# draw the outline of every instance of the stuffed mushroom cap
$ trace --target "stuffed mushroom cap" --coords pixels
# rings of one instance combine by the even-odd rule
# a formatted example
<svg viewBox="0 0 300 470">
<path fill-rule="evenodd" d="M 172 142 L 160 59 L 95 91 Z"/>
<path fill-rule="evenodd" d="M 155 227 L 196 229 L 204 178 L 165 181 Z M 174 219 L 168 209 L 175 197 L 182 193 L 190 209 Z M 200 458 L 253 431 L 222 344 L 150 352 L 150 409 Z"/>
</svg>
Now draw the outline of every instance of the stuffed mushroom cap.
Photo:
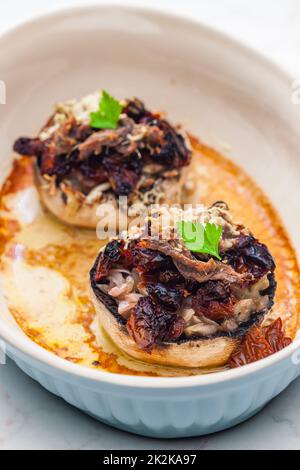
<svg viewBox="0 0 300 470">
<path fill-rule="evenodd" d="M 200 205 L 186 210 L 162 207 L 148 217 L 143 225 L 122 233 L 118 239 L 111 240 L 100 252 L 90 272 L 91 293 L 99 321 L 115 343 L 124 353 L 142 361 L 178 367 L 213 367 L 225 365 L 244 336 L 253 325 L 260 324 L 272 306 L 276 287 L 274 274 L 275 263 L 266 246 L 258 241 L 250 231 L 242 225 L 234 223 L 225 202 L 218 202 L 209 208 Z M 220 235 L 217 252 L 189 246 L 178 227 L 183 223 L 206 229 L 213 226 Z"/>
<path fill-rule="evenodd" d="M 53 114 L 36 138 L 21 137 L 14 143 L 14 150 L 21 155 L 28 155 L 35 158 L 35 167 L 36 183 L 42 202 L 53 214 L 66 223 L 89 228 L 95 228 L 102 215 L 101 205 L 108 205 L 110 211 L 116 211 L 116 225 L 118 226 L 117 212 L 119 207 L 119 197 L 127 197 L 129 221 L 152 204 L 173 203 L 180 202 L 181 189 L 186 177 L 192 154 L 188 137 L 177 127 L 173 126 L 159 114 L 149 111 L 140 100 L 135 98 L 121 102 L 122 110 L 115 128 L 96 128 L 91 119 L 91 113 L 97 112 L 102 95 L 98 92 L 77 101 L 70 101 L 58 104 Z"/>
</svg>

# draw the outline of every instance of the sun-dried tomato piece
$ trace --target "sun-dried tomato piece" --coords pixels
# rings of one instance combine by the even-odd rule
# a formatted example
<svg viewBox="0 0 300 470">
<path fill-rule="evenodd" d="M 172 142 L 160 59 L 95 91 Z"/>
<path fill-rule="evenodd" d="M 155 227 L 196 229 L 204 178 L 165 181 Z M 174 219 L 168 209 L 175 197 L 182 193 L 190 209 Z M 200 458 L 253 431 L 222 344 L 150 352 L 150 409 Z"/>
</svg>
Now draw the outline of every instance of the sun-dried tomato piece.
<svg viewBox="0 0 300 470">
<path fill-rule="evenodd" d="M 116 196 L 121 195 L 128 196 L 133 193 L 141 177 L 144 167 L 150 163 L 158 164 L 161 172 L 165 169 L 173 169 L 188 165 L 192 152 L 187 148 L 185 140 L 181 134 L 158 114 L 148 111 L 140 100 L 135 98 L 126 102 L 122 116 L 116 129 L 99 129 L 93 128 L 87 123 L 79 122 L 71 112 L 60 124 L 55 126 L 46 139 L 21 137 L 15 141 L 14 150 L 22 155 L 36 156 L 42 175 L 55 176 L 57 185 L 66 177 L 72 175 L 70 179 L 75 188 L 86 194 L 91 182 L 97 184 L 109 181 Z M 46 131 L 56 123 L 54 115 L 42 130 Z M 148 185 L 153 184 L 153 177 L 148 177 L 143 183 Z"/>
<path fill-rule="evenodd" d="M 245 272 L 249 272 L 257 279 L 269 272 L 275 270 L 275 262 L 267 247 L 262 243 L 258 242 L 253 236 L 249 235 L 250 236 L 241 235 L 238 240 L 231 249 L 226 252 L 226 258 L 231 266 L 237 271 L 241 273 Z"/>
<path fill-rule="evenodd" d="M 104 278 L 108 275 L 110 270 L 113 266 L 117 264 L 121 264 L 125 268 L 132 268 L 132 255 L 130 250 L 124 248 L 124 241 L 113 240 L 107 244 L 104 250 L 100 255 L 97 270 L 95 276 L 95 281 L 97 282 Z"/>
<path fill-rule="evenodd" d="M 33 156 L 40 156 L 44 150 L 44 142 L 42 141 L 38 138 L 34 138 L 20 137 L 15 142 L 13 148 L 14 151 L 22 155 Z"/>
<path fill-rule="evenodd" d="M 109 182 L 111 183 L 113 191 L 117 195 L 122 195 L 127 196 L 133 191 L 137 184 L 139 180 L 142 170 L 142 162 L 137 154 L 133 154 L 128 158 L 124 158 L 117 155 L 104 156 L 103 161 L 103 167 L 105 168 Z"/>
<path fill-rule="evenodd" d="M 168 310 L 162 308 L 162 306 L 150 296 L 146 296 L 139 299 L 127 322 L 127 328 L 130 335 L 141 349 L 150 352 L 155 344 L 172 339 L 177 339 L 182 333 L 184 329 L 184 320 Z"/>
<path fill-rule="evenodd" d="M 215 321 L 221 321 L 233 315 L 234 303 L 235 303 L 231 293 L 230 287 L 222 281 L 209 281 L 201 285 L 201 286 L 197 291 L 195 296 L 193 296 L 192 305 L 195 311 L 199 316 L 203 315 Z"/>
<path fill-rule="evenodd" d="M 97 282 L 107 276 L 111 268 L 112 264 L 116 263 L 120 261 L 122 255 L 121 246 L 120 242 L 117 240 L 113 240 L 107 244 L 104 251 L 101 254 L 99 260 L 95 277 L 95 281 Z"/>
<path fill-rule="evenodd" d="M 166 335 L 165 340 L 169 341 L 178 339 L 183 333 L 184 331 L 185 326 L 185 322 L 183 318 L 177 315 L 174 316 L 174 320 L 171 324 L 171 327 L 168 332 L 167 337 Z"/>
<path fill-rule="evenodd" d="M 129 196 L 132 192 L 138 183 L 139 177 L 136 173 L 125 168 L 116 167 L 116 168 L 108 173 L 108 178 L 112 188 L 115 194 L 119 196 Z"/>
<path fill-rule="evenodd" d="M 167 256 L 159 252 L 144 247 L 143 242 L 134 243 L 129 244 L 128 250 L 131 250 L 133 259 L 133 264 L 136 268 L 138 272 L 143 273 L 147 273 L 153 271 L 160 270 L 169 266 L 169 261 Z"/>
<path fill-rule="evenodd" d="M 163 133 L 163 142 L 159 149 L 154 154 L 154 159 L 163 164 L 172 168 L 179 168 L 183 166 L 187 165 L 190 160 L 191 156 L 191 152 L 187 148 L 185 144 L 183 136 L 176 131 L 166 120 L 162 119 L 155 119 L 149 125 L 157 126 Z"/>
<path fill-rule="evenodd" d="M 149 119 L 153 117 L 152 113 L 147 110 L 143 102 L 137 98 L 132 98 L 134 99 L 129 100 L 124 108 L 122 112 L 132 119 L 137 123 L 146 118 Z"/>
<path fill-rule="evenodd" d="M 121 263 L 123 267 L 127 269 L 131 269 L 133 266 L 133 258 L 132 254 L 130 250 L 124 248 L 123 244 L 121 244 L 121 247 L 120 247 L 122 255 L 121 256 Z"/>
<path fill-rule="evenodd" d="M 279 318 L 265 328 L 254 326 L 246 334 L 241 343 L 231 356 L 229 362 L 229 366 L 232 368 L 239 367 L 246 364 L 251 363 L 264 358 L 282 349 L 287 346 L 292 342 L 291 338 L 285 336 L 282 320 Z"/>
<path fill-rule="evenodd" d="M 87 159 L 82 161 L 78 167 L 80 172 L 85 176 L 90 179 L 94 180 L 95 182 L 99 184 L 108 181 L 108 178 L 107 173 L 105 169 L 102 164 L 102 158 L 97 155 L 92 155 L 87 158 Z"/>
<path fill-rule="evenodd" d="M 151 283 L 146 285 L 148 293 L 156 298 L 160 302 L 168 308 L 175 311 L 180 307 L 184 298 L 184 292 L 183 288 L 174 287 L 170 287 L 166 286 L 161 283 Z"/>
<path fill-rule="evenodd" d="M 246 333 L 245 337 L 240 345 L 237 349 L 231 356 L 229 363 L 230 367 L 238 367 L 258 360 L 268 356 L 273 353 L 273 351 L 270 345 L 264 336 L 261 329 L 255 326 L 247 333 Z"/>
<path fill-rule="evenodd" d="M 181 274 L 175 269 L 165 269 L 159 272 L 159 281 L 166 284 L 180 285 L 185 283 L 185 280 Z"/>
<path fill-rule="evenodd" d="M 291 344 L 292 341 L 291 338 L 285 336 L 285 333 L 281 318 L 277 318 L 275 321 L 268 326 L 263 328 L 263 332 L 267 341 L 271 345 L 273 352 L 276 352 Z"/>
</svg>

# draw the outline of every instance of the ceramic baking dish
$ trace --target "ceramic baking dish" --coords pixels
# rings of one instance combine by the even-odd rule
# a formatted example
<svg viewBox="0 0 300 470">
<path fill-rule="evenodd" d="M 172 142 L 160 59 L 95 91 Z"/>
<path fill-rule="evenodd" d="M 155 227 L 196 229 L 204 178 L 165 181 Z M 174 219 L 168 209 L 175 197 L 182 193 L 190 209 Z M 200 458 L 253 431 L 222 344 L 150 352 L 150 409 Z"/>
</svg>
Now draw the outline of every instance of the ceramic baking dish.
<svg viewBox="0 0 300 470">
<path fill-rule="evenodd" d="M 107 87 L 119 96 L 141 95 L 148 103 L 168 110 L 169 115 L 216 148 L 230 148 L 230 156 L 248 171 L 269 196 L 279 211 L 295 245 L 300 246 L 298 203 L 300 196 L 300 161 L 298 153 L 300 108 L 292 100 L 291 78 L 265 59 L 221 34 L 190 20 L 150 9 L 125 6 L 95 6 L 69 9 L 39 18 L 18 27 L 1 38 L 1 78 L 6 84 L 6 105 L 0 106 L 1 174 L 5 175 L 10 163 L 12 141 L 20 134 L 31 134 L 47 116 L 47 111 L 54 102 L 73 96 L 81 96 L 100 86 Z M 191 377 L 165 378 L 127 376 L 92 370 L 66 361 L 43 349 L 26 337 L 15 323 L 2 298 L 1 302 L 0 335 L 6 344 L 8 354 L 22 370 L 50 391 L 94 417 L 115 427 L 143 435 L 168 438 L 206 434 L 230 427 L 254 415 L 269 401 L 283 390 L 300 372 L 297 342 L 268 358 L 238 369 Z"/>
</svg>

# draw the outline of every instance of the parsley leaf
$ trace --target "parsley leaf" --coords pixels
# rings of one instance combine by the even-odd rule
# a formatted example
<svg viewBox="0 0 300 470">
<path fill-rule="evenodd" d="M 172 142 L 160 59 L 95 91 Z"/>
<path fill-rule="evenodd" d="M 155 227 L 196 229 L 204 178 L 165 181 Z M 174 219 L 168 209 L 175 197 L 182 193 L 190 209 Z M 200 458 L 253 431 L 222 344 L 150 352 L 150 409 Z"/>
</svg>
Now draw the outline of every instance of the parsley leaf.
<svg viewBox="0 0 300 470">
<path fill-rule="evenodd" d="M 94 128 L 105 129 L 116 129 L 118 121 L 123 108 L 120 102 L 114 98 L 107 92 L 103 89 L 101 99 L 99 103 L 98 111 L 90 113 L 90 126 Z"/>
<path fill-rule="evenodd" d="M 194 223 L 190 221 L 182 221 L 177 224 L 177 228 L 187 248 L 191 251 L 201 253 L 205 253 L 213 256 L 220 260 L 221 260 L 218 250 L 219 241 L 221 237 L 222 233 L 222 226 L 209 223 L 203 224 L 198 222 Z"/>
</svg>

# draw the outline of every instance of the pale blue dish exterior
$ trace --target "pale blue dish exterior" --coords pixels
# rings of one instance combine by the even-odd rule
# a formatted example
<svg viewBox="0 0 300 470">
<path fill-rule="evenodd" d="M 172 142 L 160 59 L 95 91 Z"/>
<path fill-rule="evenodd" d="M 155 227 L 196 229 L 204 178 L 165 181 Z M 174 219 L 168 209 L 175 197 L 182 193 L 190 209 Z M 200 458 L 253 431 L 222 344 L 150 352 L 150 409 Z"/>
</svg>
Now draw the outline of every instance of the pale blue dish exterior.
<svg viewBox="0 0 300 470">
<path fill-rule="evenodd" d="M 257 413 L 273 398 L 286 388 L 300 374 L 300 366 L 293 363 L 290 355 L 283 360 L 273 365 L 250 374 L 210 384 L 181 388 L 151 387 L 133 386 L 123 386 L 90 380 L 79 376 L 72 376 L 66 372 L 54 369 L 16 350 L 9 348 L 9 355 L 23 371 L 52 393 L 62 398 L 69 403 L 102 422 L 126 431 L 150 437 L 161 438 L 178 438 L 208 434 L 229 428 L 246 420 Z"/>
</svg>

